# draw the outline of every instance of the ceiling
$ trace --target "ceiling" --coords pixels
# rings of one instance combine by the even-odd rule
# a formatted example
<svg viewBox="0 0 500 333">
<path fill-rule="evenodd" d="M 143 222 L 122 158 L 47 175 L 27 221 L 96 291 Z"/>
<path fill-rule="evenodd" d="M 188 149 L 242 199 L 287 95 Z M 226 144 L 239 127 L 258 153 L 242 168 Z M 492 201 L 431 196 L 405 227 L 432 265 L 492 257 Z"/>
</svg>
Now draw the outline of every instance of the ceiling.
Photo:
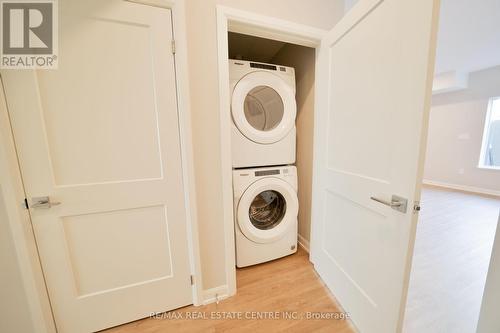
<svg viewBox="0 0 500 333">
<path fill-rule="evenodd" d="M 228 45 L 229 57 L 230 59 L 249 60 L 260 62 L 271 62 L 274 57 L 286 44 L 285 42 L 278 41 L 267 39 L 231 32 L 228 32 Z"/>
<path fill-rule="evenodd" d="M 469 72 L 500 65 L 500 0 L 441 0 L 441 8 L 436 65 L 436 74 L 450 71 Z"/>
<path fill-rule="evenodd" d="M 471 72 L 495 66 L 500 65 L 500 0 L 441 0 L 441 6 L 436 65 L 436 74 L 453 71 L 462 72 Z M 349 9 L 359 0 L 345 0 L 345 10 Z"/>
<path fill-rule="evenodd" d="M 441 0 L 441 7 L 435 70 L 436 74 L 454 71 L 466 73 L 500 65 L 500 0 Z M 243 60 L 251 60 L 261 62 L 270 62 L 286 43 L 252 36 L 229 32 L 228 37 L 230 58 L 239 58 Z M 356 0 L 345 0 L 347 5 L 353 5 L 346 2 L 356 2 Z"/>
</svg>

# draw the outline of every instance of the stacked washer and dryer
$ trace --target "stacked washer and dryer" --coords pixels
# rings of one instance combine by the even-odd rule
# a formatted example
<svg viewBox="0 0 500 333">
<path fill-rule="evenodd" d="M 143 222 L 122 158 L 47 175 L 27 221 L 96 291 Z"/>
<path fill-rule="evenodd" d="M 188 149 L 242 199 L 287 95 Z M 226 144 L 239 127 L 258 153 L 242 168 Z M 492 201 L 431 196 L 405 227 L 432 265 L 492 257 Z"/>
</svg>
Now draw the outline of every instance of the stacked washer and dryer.
<svg viewBox="0 0 500 333">
<path fill-rule="evenodd" d="M 297 223 L 298 209 L 297 186 L 297 174 L 295 165 L 296 137 L 295 119 L 296 115 L 295 84 L 295 70 L 290 67 L 229 59 L 232 124 L 232 149 L 236 258 L 236 267 L 244 267 L 272 260 L 292 254 L 297 251 Z"/>
</svg>

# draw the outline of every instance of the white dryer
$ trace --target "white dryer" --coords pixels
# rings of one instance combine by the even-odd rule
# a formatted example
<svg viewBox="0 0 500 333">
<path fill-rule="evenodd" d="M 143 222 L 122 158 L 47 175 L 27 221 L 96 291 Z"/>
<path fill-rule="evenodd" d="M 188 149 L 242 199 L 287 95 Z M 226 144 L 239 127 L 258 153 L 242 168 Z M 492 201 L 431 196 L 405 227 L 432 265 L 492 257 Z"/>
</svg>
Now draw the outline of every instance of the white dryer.
<svg viewBox="0 0 500 333">
<path fill-rule="evenodd" d="M 295 76 L 294 69 L 290 67 L 237 60 L 229 60 L 232 125 L 232 159 L 234 168 L 291 164 L 295 163 L 296 139 L 296 132 L 295 121 L 296 117 L 295 82 Z"/>
<path fill-rule="evenodd" d="M 292 166 L 262 168 L 238 169 L 233 171 L 235 229 L 236 261 L 236 267 L 244 267 L 272 260 L 292 254 L 297 251 L 297 222 L 298 208 L 296 167 Z"/>
</svg>

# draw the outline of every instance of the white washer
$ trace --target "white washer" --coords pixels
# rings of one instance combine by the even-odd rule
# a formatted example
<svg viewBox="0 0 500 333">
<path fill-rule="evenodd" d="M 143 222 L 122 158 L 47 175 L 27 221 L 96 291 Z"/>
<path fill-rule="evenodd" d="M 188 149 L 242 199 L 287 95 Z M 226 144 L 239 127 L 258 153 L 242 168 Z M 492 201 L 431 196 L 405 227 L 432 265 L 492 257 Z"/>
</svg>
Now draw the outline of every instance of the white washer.
<svg viewBox="0 0 500 333">
<path fill-rule="evenodd" d="M 236 256 L 236 267 L 244 267 L 272 260 L 292 254 L 297 251 L 297 222 L 298 208 L 296 167 L 292 166 L 262 168 L 238 169 L 233 171 L 235 230 Z"/>
<path fill-rule="evenodd" d="M 295 163 L 296 139 L 296 132 L 295 121 L 296 117 L 295 82 L 295 76 L 294 69 L 290 67 L 237 60 L 229 60 L 232 124 L 232 159 L 234 168 L 292 164 Z"/>
</svg>

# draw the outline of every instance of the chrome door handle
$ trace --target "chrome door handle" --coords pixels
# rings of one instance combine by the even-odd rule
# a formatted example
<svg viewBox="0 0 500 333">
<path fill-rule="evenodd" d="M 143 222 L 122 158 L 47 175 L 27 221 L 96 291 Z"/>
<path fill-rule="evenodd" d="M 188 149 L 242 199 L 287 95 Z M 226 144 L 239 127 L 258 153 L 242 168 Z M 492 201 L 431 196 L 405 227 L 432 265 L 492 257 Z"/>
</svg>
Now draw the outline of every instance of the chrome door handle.
<svg viewBox="0 0 500 333">
<path fill-rule="evenodd" d="M 374 197 L 369 198 L 371 199 L 378 202 L 391 207 L 398 207 L 402 205 L 403 203 L 399 201 L 393 201 L 389 202 L 385 200 Z"/>
<path fill-rule="evenodd" d="M 407 206 L 408 200 L 405 198 L 396 195 L 392 195 L 391 202 L 378 198 L 371 196 L 370 199 L 388 206 L 395 210 L 405 213 L 407 212 Z"/>
<path fill-rule="evenodd" d="M 47 196 L 43 196 L 45 197 L 33 197 L 32 199 L 32 203 L 30 206 L 30 208 L 40 208 L 47 209 L 52 207 L 53 206 L 62 204 L 59 202 L 51 202 L 49 197 Z"/>
</svg>

